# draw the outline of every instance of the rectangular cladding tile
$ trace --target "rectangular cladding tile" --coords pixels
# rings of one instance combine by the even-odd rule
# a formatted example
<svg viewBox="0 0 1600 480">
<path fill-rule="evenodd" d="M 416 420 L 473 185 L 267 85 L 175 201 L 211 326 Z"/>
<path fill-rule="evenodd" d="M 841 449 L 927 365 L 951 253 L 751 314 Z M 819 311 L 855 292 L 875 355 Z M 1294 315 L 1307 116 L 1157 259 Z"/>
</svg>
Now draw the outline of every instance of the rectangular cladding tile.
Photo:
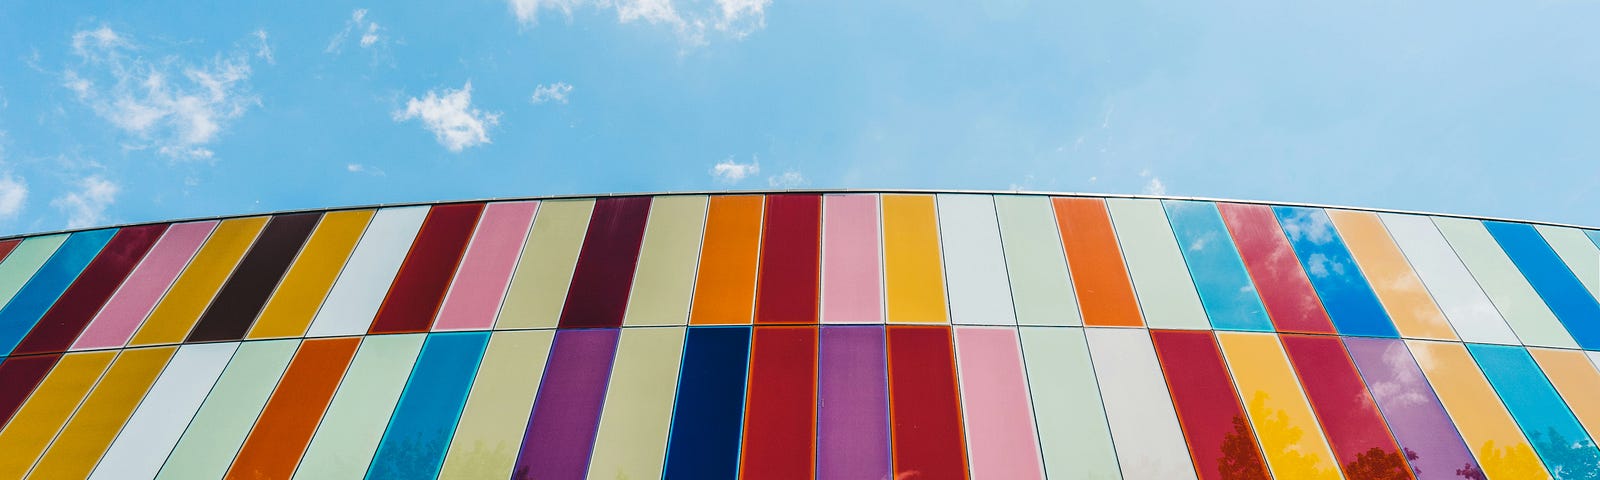
<svg viewBox="0 0 1600 480">
<path fill-rule="evenodd" d="M 9 354 L 73 284 L 83 270 L 91 263 L 117 232 L 116 228 L 72 233 L 63 245 L 50 257 L 4 307 L 0 309 L 0 355 Z"/>
<path fill-rule="evenodd" d="M 1218 203 L 1218 208 L 1238 249 L 1273 323 L 1279 332 L 1334 333 L 1334 328 L 1286 236 L 1275 218 L 1271 206 Z"/>
<path fill-rule="evenodd" d="M 1419 479 L 1458 479 L 1457 471 L 1482 471 L 1437 396 L 1403 342 L 1393 339 L 1351 337 L 1343 339 L 1346 347 L 1395 437 Z"/>
<path fill-rule="evenodd" d="M 1053 198 L 1053 202 L 1063 245 L 1085 326 L 1144 326 L 1138 303 L 1104 200 L 1089 198 Z"/>
<path fill-rule="evenodd" d="M 71 353 L 64 355 L 0 432 L 0 448 L 5 454 L 0 456 L 0 478 L 23 478 L 87 395 L 118 353 L 114 351 Z"/>
<path fill-rule="evenodd" d="M 241 340 L 246 334 L 321 218 L 321 213 L 307 213 L 276 216 L 266 225 L 250 250 L 240 261 L 234 271 L 188 336 L 189 342 Z"/>
<path fill-rule="evenodd" d="M 217 221 L 172 224 L 104 306 L 72 345 L 72 350 L 122 347 L 136 331 L 217 225 Z"/>
<path fill-rule="evenodd" d="M 437 477 L 492 332 L 449 332 L 429 334 L 382 437 L 370 466 L 366 471 L 366 478 L 383 479 L 432 479 Z"/>
<path fill-rule="evenodd" d="M 73 342 L 138 264 L 167 228 L 166 224 L 121 228 L 71 285 L 40 319 L 34 327 L 9 354 L 23 355 L 66 351 Z"/>
<path fill-rule="evenodd" d="M 375 335 L 364 338 L 294 472 L 295 478 L 356 478 L 363 475 L 371 461 L 415 363 L 426 336 L 419 334 L 399 334 L 395 335 Z"/>
<path fill-rule="evenodd" d="M 591 480 L 608 480 L 618 478 L 660 478 L 662 474 L 686 331 L 682 326 L 661 328 L 628 328 L 622 329 L 612 372 L 587 474 Z"/>
<path fill-rule="evenodd" d="M 359 336 L 306 340 L 301 345 L 239 450 L 226 474 L 229 479 L 254 478 L 287 478 L 292 474 L 360 342 Z"/>
<path fill-rule="evenodd" d="M 717 195 L 710 199 L 689 321 L 692 325 L 747 324 L 752 323 L 761 241 L 764 197 L 747 195 Z"/>
<path fill-rule="evenodd" d="M 1208 202 L 1167 200 L 1163 202 L 1172 230 L 1181 248 L 1190 275 L 1194 281 L 1212 327 L 1218 330 L 1273 331 L 1274 327 L 1248 271 L 1215 204 Z"/>
<path fill-rule="evenodd" d="M 512 474 L 554 337 L 555 330 L 495 331 L 488 344 L 466 403 L 463 409 L 440 472 L 441 479 L 509 478 Z"/>
<path fill-rule="evenodd" d="M 753 333 L 740 466 L 740 478 L 808 478 L 814 476 L 816 463 L 817 377 L 818 329 L 814 326 L 757 326 Z"/>
<path fill-rule="evenodd" d="M 1334 455 L 1277 336 L 1273 334 L 1218 332 L 1218 340 L 1235 381 L 1235 386 L 1259 439 L 1273 476 L 1279 478 L 1341 478 L 1338 460 Z"/>
<path fill-rule="evenodd" d="M 1409 338 L 1454 340 L 1458 338 L 1444 315 L 1400 249 L 1393 240 L 1377 214 L 1344 210 L 1326 210 L 1327 214 L 1393 321 L 1400 335 Z"/>
<path fill-rule="evenodd" d="M 169 454 L 204 401 L 240 344 L 236 342 L 184 345 L 178 350 L 115 439 L 94 469 L 91 479 L 137 478 L 154 478 Z"/>
<path fill-rule="evenodd" d="M 451 283 L 484 208 L 483 203 L 436 205 L 431 208 L 384 299 L 368 333 L 415 333 L 429 330 Z"/>
<path fill-rule="evenodd" d="M 619 329 L 561 329 L 556 335 L 517 460 L 514 480 L 528 480 L 550 478 L 584 478 L 589 464 L 620 334 Z"/>
<path fill-rule="evenodd" d="M 822 196 L 812 194 L 780 194 L 767 196 L 765 207 L 760 266 L 758 275 L 755 324 L 817 324 L 820 276 Z"/>
<path fill-rule="evenodd" d="M 687 323 L 694 287 L 708 205 L 708 196 L 659 196 L 654 199 L 644 237 L 623 323 L 627 326 L 662 325 L 683 325 Z"/>
<path fill-rule="evenodd" d="M 1265 479 L 1269 477 L 1255 433 L 1233 388 L 1232 379 L 1211 331 L 1151 330 L 1152 339 L 1174 402 L 1175 408 L 1199 477 L 1206 480 L 1228 479 Z"/>
<path fill-rule="evenodd" d="M 824 195 L 824 219 L 822 249 L 822 322 L 831 324 L 848 323 L 862 323 L 875 324 L 884 322 L 882 244 L 878 200 L 878 196 L 870 194 Z"/>
<path fill-rule="evenodd" d="M 896 479 L 907 474 L 932 478 L 968 478 L 967 443 L 963 432 L 962 409 L 950 328 L 945 326 L 890 326 L 887 331 L 887 347 L 893 456 L 893 469 Z"/>
<path fill-rule="evenodd" d="M 1024 327 L 1019 329 L 1034 412 L 1046 474 L 1058 477 L 1077 478 L 1120 478 L 1117 454 L 1113 446 L 1110 430 L 1083 328 Z"/>
<path fill-rule="evenodd" d="M 597 200 L 561 314 L 559 324 L 563 328 L 616 328 L 622 324 L 651 205 L 651 197 L 622 197 Z"/>
<path fill-rule="evenodd" d="M 1061 241 L 1061 237 L 1049 198 L 1041 196 L 995 195 L 994 199 L 1016 319 L 1021 325 L 1062 325 L 1081 326 L 1082 321 Z"/>
<path fill-rule="evenodd" d="M 750 327 L 690 327 L 687 334 L 668 444 L 664 478 L 713 478 L 728 479 L 737 477 L 750 341 Z"/>
<path fill-rule="evenodd" d="M 825 326 L 821 328 L 818 356 L 817 451 L 816 479 L 841 480 L 863 478 L 889 478 L 891 470 L 891 459 L 888 404 L 888 386 L 885 329 L 880 326 Z"/>
<path fill-rule="evenodd" d="M 355 210 L 326 213 L 262 310 L 247 336 L 252 339 L 261 338 L 293 337 L 303 335 L 362 237 L 364 231 L 375 214 L 374 210 Z"/>
<path fill-rule="evenodd" d="M 253 242 L 268 220 L 266 216 L 223 220 L 213 231 L 160 301 L 128 342 L 129 346 L 177 343 L 183 341 L 228 276 Z"/>
<path fill-rule="evenodd" d="M 1146 324 L 1154 328 L 1207 329 L 1211 327 L 1166 214 L 1160 201 L 1147 199 L 1107 199 L 1107 204 L 1126 264 L 1132 279 Z"/>
<path fill-rule="evenodd" d="M 996 208 L 991 195 L 973 195 L 939 194 L 937 198 L 943 256 L 952 323 L 974 325 L 1016 325 L 1016 319 Z"/>
<path fill-rule="evenodd" d="M 1028 379 L 1024 371 L 1020 342 L 1016 328 L 970 327 L 954 327 L 958 363 L 968 461 L 973 478 L 1044 479 L 1044 473 L 1029 391 Z"/>
<path fill-rule="evenodd" d="M 948 323 L 946 293 L 941 252 L 937 210 L 934 197 L 930 195 L 886 195 L 881 196 L 884 245 L 885 288 L 887 305 L 887 321 L 891 323 Z"/>
<path fill-rule="evenodd" d="M 550 328 L 557 325 L 584 239 L 585 234 L 595 202 L 591 200 L 551 200 L 541 202 L 528 238 L 524 245 L 495 323 L 497 329 Z"/>
<path fill-rule="evenodd" d="M 1086 328 L 1085 333 L 1106 415 L 1116 450 L 1116 458 L 1124 479 L 1164 479 L 1197 478 L 1169 392 L 1162 375 L 1161 368 L 1149 334 L 1144 329 Z"/>
<path fill-rule="evenodd" d="M 175 351 L 175 346 L 123 350 L 71 419 L 66 424 L 30 474 L 29 478 L 51 479 L 62 478 L 85 478 L 93 471 L 96 462 L 105 452 L 163 370 Z"/>
<path fill-rule="evenodd" d="M 537 201 L 520 202 L 499 202 L 487 204 L 483 212 L 432 326 L 433 331 L 454 330 L 475 330 L 492 328 L 517 264 L 519 253 L 527 240 L 538 205 Z"/>
</svg>

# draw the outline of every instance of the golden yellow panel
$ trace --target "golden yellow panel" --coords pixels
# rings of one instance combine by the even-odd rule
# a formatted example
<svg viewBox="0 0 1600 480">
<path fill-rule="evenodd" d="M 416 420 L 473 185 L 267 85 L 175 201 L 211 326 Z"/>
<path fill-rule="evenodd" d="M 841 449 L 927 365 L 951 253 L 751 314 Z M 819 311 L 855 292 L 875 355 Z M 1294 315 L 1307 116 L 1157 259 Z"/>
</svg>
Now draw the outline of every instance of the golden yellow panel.
<svg viewBox="0 0 1600 480">
<path fill-rule="evenodd" d="M 46 448 L 116 355 L 116 350 L 65 354 L 0 433 L 0 474 L 0 478 L 23 478 L 39 456 Z"/>
<path fill-rule="evenodd" d="M 1527 439 L 1518 428 L 1464 346 L 1460 343 L 1413 340 L 1407 340 L 1407 345 L 1485 473 L 1494 479 L 1550 478 Z"/>
<path fill-rule="evenodd" d="M 175 346 L 124 350 L 60 433 L 30 474 L 29 478 L 51 479 L 84 478 L 90 474 L 99 458 L 103 455 L 175 351 Z"/>
<path fill-rule="evenodd" d="M 217 227 L 134 336 L 128 345 L 170 344 L 183 341 L 265 224 L 268 216 L 225 220 Z"/>
<path fill-rule="evenodd" d="M 594 199 L 580 200 L 553 200 L 541 202 L 528 238 L 524 246 L 495 325 L 497 329 L 548 328 L 557 326 L 594 205 Z"/>
<path fill-rule="evenodd" d="M 930 195 L 899 195 L 885 194 L 881 199 L 884 246 L 885 283 L 887 302 L 887 320 L 892 323 L 948 323 L 935 198 Z"/>
<path fill-rule="evenodd" d="M 331 288 L 374 214 L 373 210 L 331 212 L 325 214 L 248 334 L 248 338 L 297 337 L 303 334 Z"/>
<path fill-rule="evenodd" d="M 1320 478 L 1341 478 L 1337 463 L 1276 334 L 1217 332 L 1217 336 L 1239 392 L 1274 477 L 1299 479 Z"/>
</svg>

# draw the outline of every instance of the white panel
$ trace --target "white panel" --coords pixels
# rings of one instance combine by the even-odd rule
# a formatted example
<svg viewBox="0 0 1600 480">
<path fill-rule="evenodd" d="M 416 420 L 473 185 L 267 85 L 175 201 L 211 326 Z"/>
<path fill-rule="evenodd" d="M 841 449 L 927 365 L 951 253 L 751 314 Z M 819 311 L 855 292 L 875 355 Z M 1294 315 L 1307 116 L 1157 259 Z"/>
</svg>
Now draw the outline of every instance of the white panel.
<svg viewBox="0 0 1600 480">
<path fill-rule="evenodd" d="M 406 255 L 429 210 L 426 206 L 381 209 L 373 218 L 310 326 L 307 336 L 332 336 L 365 334 Z"/>
<path fill-rule="evenodd" d="M 1086 328 L 1086 335 L 1123 477 L 1129 479 L 1160 479 L 1197 478 L 1148 332 L 1144 329 Z"/>
<path fill-rule="evenodd" d="M 1161 203 L 1157 200 L 1137 199 L 1107 199 L 1107 204 L 1123 255 L 1135 289 L 1146 324 L 1149 328 L 1211 329 L 1209 321 Z"/>
<path fill-rule="evenodd" d="M 1577 344 L 1535 290 L 1485 227 L 1481 221 L 1446 217 L 1433 217 L 1433 222 L 1495 306 L 1524 345 L 1566 348 L 1577 348 Z"/>
<path fill-rule="evenodd" d="M 992 196 L 938 194 L 937 203 L 946 279 L 948 287 L 952 323 L 974 325 L 1016 325 L 997 218 Z"/>
<path fill-rule="evenodd" d="M 1382 213 L 1379 217 L 1459 336 L 1466 342 L 1516 345 L 1520 343 L 1516 336 L 1451 247 L 1428 217 L 1386 213 Z"/>
<path fill-rule="evenodd" d="M 205 399 L 239 345 L 237 342 L 184 345 L 179 349 L 99 462 L 90 478 L 154 478 Z"/>
</svg>

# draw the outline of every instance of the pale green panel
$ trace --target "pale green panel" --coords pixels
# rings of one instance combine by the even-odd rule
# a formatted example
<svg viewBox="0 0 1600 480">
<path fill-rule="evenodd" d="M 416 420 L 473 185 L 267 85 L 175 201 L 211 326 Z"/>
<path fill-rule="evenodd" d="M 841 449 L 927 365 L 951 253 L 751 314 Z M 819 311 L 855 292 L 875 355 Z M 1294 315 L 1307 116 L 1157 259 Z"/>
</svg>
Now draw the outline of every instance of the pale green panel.
<svg viewBox="0 0 1600 480">
<path fill-rule="evenodd" d="M 622 331 L 588 474 L 590 480 L 605 480 L 623 478 L 661 478 L 676 391 L 685 328 L 635 328 Z"/>
<path fill-rule="evenodd" d="M 1107 203 L 1128 270 L 1132 278 L 1147 326 L 1151 328 L 1210 329 L 1210 324 L 1160 201 L 1141 199 L 1108 199 Z"/>
<path fill-rule="evenodd" d="M 0 265 L 0 307 L 5 306 L 36 272 L 62 244 L 68 237 L 67 233 L 47 236 L 29 238 L 20 243 Z"/>
<path fill-rule="evenodd" d="M 211 479 L 222 478 L 266 403 L 300 343 L 298 339 L 243 342 L 158 474 L 157 479 Z"/>
<path fill-rule="evenodd" d="M 1053 208 L 1048 197 L 1038 196 L 995 195 L 995 200 L 1005 256 L 1018 325 L 1082 325 Z"/>
<path fill-rule="evenodd" d="M 294 475 L 298 479 L 357 478 L 365 474 L 425 339 L 425 334 L 373 335 L 364 338 Z"/>
<path fill-rule="evenodd" d="M 660 196 L 653 199 L 624 320 L 625 326 L 646 325 L 686 325 L 694 285 L 708 201 L 706 196 L 691 196 Z"/>
<path fill-rule="evenodd" d="M 1089 354 L 1085 336 L 1081 328 L 1021 327 L 1020 333 L 1033 407 L 1047 475 L 1053 478 L 1113 479 L 1120 478 L 1120 471 Z"/>
<path fill-rule="evenodd" d="M 1015 325 L 1014 311 L 997 219 L 996 209 L 991 195 L 940 194 L 936 197 L 951 322 L 955 324 L 976 325 Z"/>
<path fill-rule="evenodd" d="M 1578 348 L 1576 343 L 1480 221 L 1459 218 L 1433 217 L 1434 222 L 1465 265 L 1524 345 L 1566 348 Z"/>
<path fill-rule="evenodd" d="M 511 476 L 554 337 L 554 330 L 496 331 L 491 338 L 447 453 L 439 478 L 453 479 L 507 478 Z"/>
<path fill-rule="evenodd" d="M 1600 251 L 1584 232 L 1573 228 L 1538 225 L 1536 227 L 1543 237 L 1585 286 L 1593 296 L 1600 298 Z"/>
</svg>

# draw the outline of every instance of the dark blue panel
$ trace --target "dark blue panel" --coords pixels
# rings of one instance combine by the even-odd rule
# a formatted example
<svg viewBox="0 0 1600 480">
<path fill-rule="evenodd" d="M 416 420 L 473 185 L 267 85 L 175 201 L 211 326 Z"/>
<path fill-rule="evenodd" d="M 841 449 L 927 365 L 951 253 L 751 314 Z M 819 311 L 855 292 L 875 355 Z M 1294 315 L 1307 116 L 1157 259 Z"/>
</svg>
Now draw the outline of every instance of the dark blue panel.
<svg viewBox="0 0 1600 480">
<path fill-rule="evenodd" d="M 667 454 L 665 479 L 732 479 L 737 477 L 750 332 L 749 327 L 691 327 L 688 332 Z"/>
<path fill-rule="evenodd" d="M 432 479 L 437 476 L 491 332 L 432 333 L 426 340 L 399 402 L 393 413 L 373 461 L 367 473 L 367 478 L 384 479 Z"/>
<path fill-rule="evenodd" d="M 1213 328 L 1221 330 L 1272 331 L 1273 326 L 1236 247 L 1215 205 L 1209 202 L 1179 201 L 1162 201 L 1168 217 Z"/>
<path fill-rule="evenodd" d="M 1394 338 L 1399 336 L 1390 318 L 1324 211 L 1316 208 L 1278 206 L 1273 209 L 1299 260 L 1322 302 L 1324 308 L 1340 334 Z"/>
<path fill-rule="evenodd" d="M 1578 343 L 1585 349 L 1600 349 L 1600 305 L 1531 224 L 1485 221 L 1487 229 Z"/>
<path fill-rule="evenodd" d="M 1600 471 L 1600 452 L 1524 347 L 1478 344 L 1468 344 L 1469 350 L 1525 435 L 1532 441 L 1534 448 L 1547 468 L 1560 478 L 1562 472 L 1567 474 L 1566 478 L 1578 478 L 1575 473 Z"/>
<path fill-rule="evenodd" d="M 0 355 L 8 355 L 44 314 L 116 233 L 116 228 L 73 233 L 41 267 L 0 312 Z"/>
</svg>

